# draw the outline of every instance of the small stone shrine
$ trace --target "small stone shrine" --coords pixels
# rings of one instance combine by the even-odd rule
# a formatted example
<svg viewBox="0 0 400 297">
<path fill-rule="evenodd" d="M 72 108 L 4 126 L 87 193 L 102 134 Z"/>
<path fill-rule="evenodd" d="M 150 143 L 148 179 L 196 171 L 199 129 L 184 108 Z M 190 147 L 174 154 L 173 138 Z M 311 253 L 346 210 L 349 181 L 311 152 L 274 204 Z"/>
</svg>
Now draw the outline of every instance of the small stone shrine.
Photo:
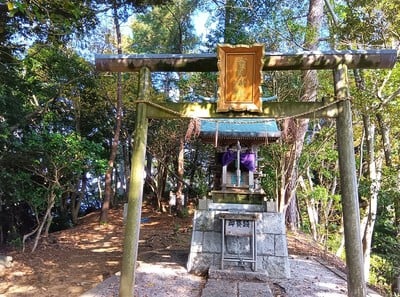
<svg viewBox="0 0 400 297">
<path fill-rule="evenodd" d="M 198 208 L 195 212 L 194 219 L 190 253 L 187 265 L 188 271 L 197 274 L 206 274 L 210 268 L 220 270 L 255 271 L 268 277 L 277 278 L 286 278 L 290 276 L 285 226 L 283 213 L 277 213 L 274 199 L 266 197 L 260 185 L 261 172 L 258 166 L 258 153 L 260 145 L 275 141 L 281 135 L 274 120 L 232 119 L 220 119 L 218 120 L 202 120 L 200 136 L 203 142 L 210 142 L 217 143 L 214 166 L 212 166 L 213 188 L 208 197 L 200 200 Z"/>
</svg>

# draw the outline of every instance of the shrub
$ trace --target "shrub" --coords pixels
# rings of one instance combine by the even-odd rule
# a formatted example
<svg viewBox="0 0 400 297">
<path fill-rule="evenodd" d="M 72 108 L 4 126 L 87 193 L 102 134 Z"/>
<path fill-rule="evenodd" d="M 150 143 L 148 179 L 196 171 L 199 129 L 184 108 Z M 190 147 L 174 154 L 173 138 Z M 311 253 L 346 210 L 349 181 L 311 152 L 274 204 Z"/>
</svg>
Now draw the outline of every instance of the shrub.
<svg viewBox="0 0 400 297">
<path fill-rule="evenodd" d="M 371 256 L 371 262 L 369 282 L 371 284 L 384 289 L 389 295 L 391 291 L 391 281 L 393 278 L 395 273 L 395 269 L 392 262 L 386 259 L 380 255 L 375 254 Z"/>
</svg>

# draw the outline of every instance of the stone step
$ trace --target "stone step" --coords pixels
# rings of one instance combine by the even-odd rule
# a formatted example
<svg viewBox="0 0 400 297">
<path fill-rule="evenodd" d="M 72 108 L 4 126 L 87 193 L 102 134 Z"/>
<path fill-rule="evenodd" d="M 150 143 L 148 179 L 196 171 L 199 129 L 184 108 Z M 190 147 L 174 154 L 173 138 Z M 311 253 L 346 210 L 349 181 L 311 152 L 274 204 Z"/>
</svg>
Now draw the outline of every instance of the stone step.
<svg viewBox="0 0 400 297">
<path fill-rule="evenodd" d="M 262 281 L 264 282 L 268 280 L 268 276 L 264 273 L 250 270 L 249 268 L 237 267 L 231 267 L 222 270 L 215 266 L 211 266 L 208 271 L 208 275 L 209 279 L 225 279 L 230 280 L 253 281 Z"/>
<path fill-rule="evenodd" d="M 262 282 L 248 282 L 235 280 L 221 279 L 208 279 L 208 280 L 202 292 L 201 297 L 265 297 L 273 297 L 271 290 L 268 283 Z"/>
</svg>

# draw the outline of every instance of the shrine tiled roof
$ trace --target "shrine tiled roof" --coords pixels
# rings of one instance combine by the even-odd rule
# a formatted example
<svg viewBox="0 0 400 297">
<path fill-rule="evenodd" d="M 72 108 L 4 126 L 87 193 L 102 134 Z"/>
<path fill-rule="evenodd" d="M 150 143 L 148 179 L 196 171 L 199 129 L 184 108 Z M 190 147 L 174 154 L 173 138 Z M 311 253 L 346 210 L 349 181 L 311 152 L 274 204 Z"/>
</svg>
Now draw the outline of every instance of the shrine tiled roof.
<svg viewBox="0 0 400 297">
<path fill-rule="evenodd" d="M 219 119 L 205 120 L 201 120 L 200 138 L 205 139 L 209 139 L 217 137 L 220 139 L 246 139 L 250 140 L 252 139 L 262 141 L 270 139 L 275 140 L 280 137 L 281 133 L 275 120 L 269 119 Z"/>
</svg>

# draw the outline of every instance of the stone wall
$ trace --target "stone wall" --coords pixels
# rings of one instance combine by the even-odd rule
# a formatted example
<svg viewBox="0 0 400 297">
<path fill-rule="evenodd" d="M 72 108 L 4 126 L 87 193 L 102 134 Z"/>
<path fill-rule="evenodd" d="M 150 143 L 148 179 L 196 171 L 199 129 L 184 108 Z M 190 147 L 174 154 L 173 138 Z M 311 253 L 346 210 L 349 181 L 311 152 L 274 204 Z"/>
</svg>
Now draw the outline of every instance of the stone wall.
<svg viewBox="0 0 400 297">
<path fill-rule="evenodd" d="M 274 212 L 255 212 L 260 218 L 256 220 L 257 272 L 264 273 L 267 277 L 276 278 L 286 278 L 290 277 L 290 271 L 289 267 L 286 234 L 283 214 Z M 191 248 L 187 265 L 188 271 L 195 274 L 206 274 L 211 266 L 220 268 L 221 264 L 222 242 L 222 224 L 218 214 L 223 213 L 227 211 L 220 210 L 197 210 L 194 215 Z M 237 246 L 249 246 L 245 241 L 251 242 L 249 237 L 226 236 L 226 250 L 237 250 Z M 238 266 L 238 262 L 224 262 L 224 267 Z M 246 214 L 252 213 L 247 210 Z M 251 263 L 243 263 L 248 264 L 249 268 Z"/>
</svg>

